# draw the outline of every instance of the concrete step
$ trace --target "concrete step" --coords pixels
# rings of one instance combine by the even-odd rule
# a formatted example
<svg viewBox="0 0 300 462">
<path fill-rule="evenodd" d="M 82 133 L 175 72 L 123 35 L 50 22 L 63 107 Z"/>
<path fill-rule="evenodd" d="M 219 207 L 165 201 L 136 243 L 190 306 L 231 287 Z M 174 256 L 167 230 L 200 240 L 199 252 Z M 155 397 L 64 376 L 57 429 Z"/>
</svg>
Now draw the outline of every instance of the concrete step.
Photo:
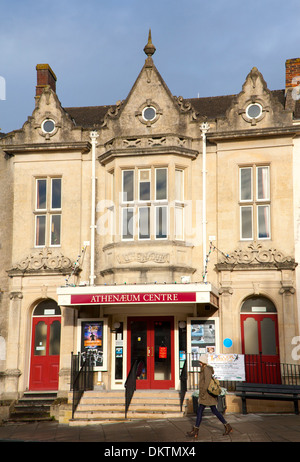
<svg viewBox="0 0 300 462">
<path fill-rule="evenodd" d="M 69 421 L 70 426 L 106 423 L 125 420 L 125 391 L 87 391 L 83 395 L 74 415 L 74 418 Z M 176 418 L 184 416 L 186 412 L 186 407 L 184 404 L 181 412 L 180 407 L 180 399 L 178 391 L 162 390 L 138 390 L 134 393 L 127 415 L 127 420 L 142 419 L 153 419 Z"/>
<path fill-rule="evenodd" d="M 57 393 L 34 393 L 26 392 L 14 405 L 9 418 L 9 422 L 25 422 L 38 421 L 51 420 L 50 413 L 50 407 L 53 402 L 57 397 Z"/>
</svg>

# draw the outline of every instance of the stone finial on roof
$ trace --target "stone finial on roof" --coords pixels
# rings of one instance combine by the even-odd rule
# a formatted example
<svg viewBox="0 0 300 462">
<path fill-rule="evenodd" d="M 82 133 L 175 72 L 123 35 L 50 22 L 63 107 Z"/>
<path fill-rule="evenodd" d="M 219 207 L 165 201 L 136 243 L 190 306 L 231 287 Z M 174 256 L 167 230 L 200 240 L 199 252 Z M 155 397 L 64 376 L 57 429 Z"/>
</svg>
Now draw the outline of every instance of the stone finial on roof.
<svg viewBox="0 0 300 462">
<path fill-rule="evenodd" d="M 151 31 L 151 29 L 149 29 L 148 42 L 144 48 L 144 51 L 148 58 L 151 58 L 154 53 L 155 53 L 156 49 L 152 42 Z"/>
</svg>

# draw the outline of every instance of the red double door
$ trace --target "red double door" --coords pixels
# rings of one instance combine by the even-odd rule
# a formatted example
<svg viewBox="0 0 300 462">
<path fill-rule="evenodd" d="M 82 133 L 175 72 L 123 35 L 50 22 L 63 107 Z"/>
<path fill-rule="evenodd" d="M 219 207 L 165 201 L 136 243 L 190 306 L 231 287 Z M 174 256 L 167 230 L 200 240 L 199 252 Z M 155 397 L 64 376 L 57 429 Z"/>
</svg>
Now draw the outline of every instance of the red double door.
<svg viewBox="0 0 300 462">
<path fill-rule="evenodd" d="M 48 317 L 42 316 L 40 317 L 33 317 L 32 322 L 32 338 L 31 357 L 30 374 L 29 389 L 32 391 L 58 390 L 60 347 L 60 340 L 61 324 L 60 317 Z"/>
<path fill-rule="evenodd" d="M 174 357 L 174 321 L 173 317 L 132 317 L 128 319 L 128 357 L 127 367 L 128 373 L 135 360 L 138 360 L 137 369 L 137 389 L 167 389 L 174 388 L 175 384 Z"/>
<path fill-rule="evenodd" d="M 256 383 L 281 383 L 279 344 L 277 314 L 268 313 L 262 314 L 249 314 L 241 314 L 242 353 L 245 355 L 245 363 L 246 381 Z"/>
</svg>

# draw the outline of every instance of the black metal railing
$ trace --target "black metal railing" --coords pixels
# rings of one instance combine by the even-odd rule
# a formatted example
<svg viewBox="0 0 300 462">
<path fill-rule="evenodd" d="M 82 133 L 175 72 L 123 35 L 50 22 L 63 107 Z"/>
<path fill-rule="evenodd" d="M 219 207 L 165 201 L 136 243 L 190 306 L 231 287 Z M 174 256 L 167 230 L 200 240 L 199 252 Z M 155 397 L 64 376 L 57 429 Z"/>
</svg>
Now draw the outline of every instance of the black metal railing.
<svg viewBox="0 0 300 462">
<path fill-rule="evenodd" d="M 137 370 L 139 362 L 137 358 L 133 363 L 125 383 L 125 420 L 127 417 L 127 413 L 134 393 L 136 389 Z"/>
<path fill-rule="evenodd" d="M 180 408 L 182 412 L 182 408 L 185 396 L 187 389 L 187 361 L 185 360 L 183 367 L 180 374 Z"/>
<path fill-rule="evenodd" d="M 71 356 L 71 385 L 70 390 L 73 391 L 72 410 L 72 418 L 74 418 L 74 414 L 82 396 L 85 391 L 89 390 L 93 390 L 93 356 L 87 355 L 84 357 L 79 353 L 75 356 L 72 351 Z"/>
<path fill-rule="evenodd" d="M 292 364 L 282 363 L 275 361 L 264 361 L 262 355 L 245 355 L 245 382 L 254 383 L 279 384 L 288 385 L 300 385 L 300 364 Z M 192 353 L 187 355 L 187 359 L 185 364 L 186 368 L 186 384 L 187 390 L 197 390 L 199 385 L 198 382 L 198 375 L 200 371 L 200 364 L 195 354 Z M 230 391 L 234 392 L 236 388 L 236 381 L 220 381 L 221 386 Z"/>
</svg>

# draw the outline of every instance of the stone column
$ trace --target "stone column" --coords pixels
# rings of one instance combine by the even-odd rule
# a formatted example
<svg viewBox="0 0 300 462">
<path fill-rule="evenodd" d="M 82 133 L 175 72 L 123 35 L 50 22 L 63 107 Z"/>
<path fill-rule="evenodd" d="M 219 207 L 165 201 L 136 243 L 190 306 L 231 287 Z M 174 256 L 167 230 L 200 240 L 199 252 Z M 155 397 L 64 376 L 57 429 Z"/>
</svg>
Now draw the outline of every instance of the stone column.
<svg viewBox="0 0 300 462">
<path fill-rule="evenodd" d="M 61 322 L 61 336 L 60 359 L 59 386 L 58 396 L 62 397 L 66 397 L 70 390 L 71 370 L 71 354 L 72 350 L 77 355 L 76 347 L 76 343 L 75 328 L 77 320 L 77 312 L 74 308 L 66 307 L 61 306 L 62 315 Z"/>
<path fill-rule="evenodd" d="M 18 394 L 19 376 L 25 372 L 20 370 L 19 360 L 20 344 L 20 334 L 21 314 L 21 310 L 23 295 L 21 291 L 16 291 L 10 293 L 10 301 L 8 321 L 7 358 L 6 356 L 5 384 L 4 391 L 6 399 L 14 399 L 18 398 Z"/>
</svg>

